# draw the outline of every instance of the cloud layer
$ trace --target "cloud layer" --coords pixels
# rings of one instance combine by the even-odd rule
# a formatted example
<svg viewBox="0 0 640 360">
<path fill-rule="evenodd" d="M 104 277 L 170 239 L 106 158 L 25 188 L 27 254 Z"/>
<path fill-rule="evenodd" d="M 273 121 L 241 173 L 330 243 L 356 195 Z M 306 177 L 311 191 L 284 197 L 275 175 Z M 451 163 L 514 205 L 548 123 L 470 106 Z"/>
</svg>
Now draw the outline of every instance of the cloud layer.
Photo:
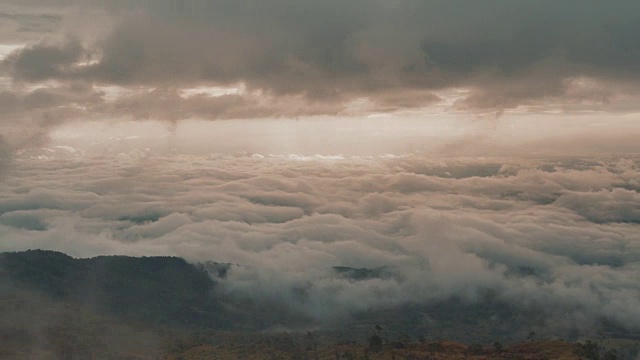
<svg viewBox="0 0 640 360">
<path fill-rule="evenodd" d="M 480 3 L 468 0 L 442 1 L 314 1 L 270 0 L 257 3 L 252 1 L 139 1 L 124 5 L 121 1 L 79 2 L 75 7 L 67 2 L 56 10 L 76 20 L 80 11 L 102 11 L 112 24 L 103 36 L 83 35 L 86 24 L 78 20 L 60 28 L 72 38 L 32 44 L 14 53 L 3 62 L 12 79 L 29 82 L 46 80 L 83 81 L 123 85 L 186 87 L 202 83 L 234 86 L 242 82 L 249 90 L 279 96 L 301 96 L 307 100 L 344 103 L 360 97 L 380 98 L 397 91 L 420 94 L 451 87 L 469 88 L 473 91 L 459 106 L 466 108 L 500 109 L 551 101 L 567 103 L 605 103 L 621 92 L 628 92 L 637 87 L 640 47 L 635 40 L 640 35 L 638 2 L 623 0 L 609 4 L 593 1 L 582 2 L 579 6 L 548 1 L 525 3 L 497 0 Z M 428 98 L 405 106 L 425 106 L 431 103 Z M 55 4 L 47 3 L 47 9 L 56 8 Z"/>
<path fill-rule="evenodd" d="M 603 319 L 632 330 L 640 323 L 638 279 L 640 206 L 637 159 L 565 159 L 531 160 L 500 158 L 458 158 L 436 159 L 418 155 L 392 158 L 253 156 L 168 156 L 137 152 L 120 154 L 115 160 L 75 156 L 75 160 L 20 159 L 14 174 L 5 180 L 0 193 L 0 233 L 3 251 L 36 248 L 54 249 L 78 256 L 105 254 L 151 255 L 178 255 L 195 262 L 215 261 L 235 264 L 221 282 L 220 291 L 229 297 L 273 304 L 286 304 L 292 311 L 323 320 L 340 318 L 358 312 L 410 304 L 422 304 L 456 297 L 472 303 L 480 300 L 487 291 L 495 292 L 498 298 L 521 309 L 543 311 L 559 325 L 587 330 Z M 331 269 L 337 266 L 376 269 L 384 276 L 356 279 L 345 277 Z"/>
<path fill-rule="evenodd" d="M 358 117 L 411 111 L 444 114 L 502 114 L 506 111 L 539 113 L 606 114 L 637 117 L 640 50 L 639 6 L 636 1 L 622 0 L 609 4 L 585 0 L 579 6 L 546 0 L 533 3 L 492 0 L 480 3 L 470 0 L 440 1 L 399 0 L 389 1 L 351 1 L 281 0 L 251 1 L 221 0 L 53 1 L 35 0 L 31 1 L 5 1 L 0 7 L 0 17 L 5 20 L 0 28 L 0 104 L 5 110 L 0 116 L 0 131 L 7 154 L 21 148 L 40 145 L 54 128 L 74 120 L 148 119 L 175 122 L 187 119 L 246 119 L 301 118 L 317 116 Z"/>
</svg>

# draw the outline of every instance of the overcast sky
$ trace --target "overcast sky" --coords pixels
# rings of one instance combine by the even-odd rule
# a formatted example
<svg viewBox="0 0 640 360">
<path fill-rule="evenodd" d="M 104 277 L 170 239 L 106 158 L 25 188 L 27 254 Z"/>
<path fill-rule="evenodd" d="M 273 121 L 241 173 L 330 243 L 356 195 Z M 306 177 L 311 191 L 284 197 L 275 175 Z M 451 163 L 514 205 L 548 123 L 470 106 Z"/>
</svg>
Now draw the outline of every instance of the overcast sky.
<svg viewBox="0 0 640 360">
<path fill-rule="evenodd" d="M 224 0 L 161 0 L 29 1 L 5 0 L 0 6 L 0 82 L 4 147 L 14 149 L 44 142 L 51 130 L 70 121 L 126 119 L 163 121 L 273 118 L 297 119 L 316 116 L 355 117 L 416 111 L 428 121 L 434 113 L 473 116 L 490 114 L 497 118 L 514 113 L 539 114 L 585 115 L 638 120 L 640 101 L 637 93 L 640 76 L 640 4 L 632 0 L 570 2 L 545 0 L 525 2 L 501 0 L 474 1 L 362 0 L 347 1 L 283 0 L 250 1 Z"/>
</svg>

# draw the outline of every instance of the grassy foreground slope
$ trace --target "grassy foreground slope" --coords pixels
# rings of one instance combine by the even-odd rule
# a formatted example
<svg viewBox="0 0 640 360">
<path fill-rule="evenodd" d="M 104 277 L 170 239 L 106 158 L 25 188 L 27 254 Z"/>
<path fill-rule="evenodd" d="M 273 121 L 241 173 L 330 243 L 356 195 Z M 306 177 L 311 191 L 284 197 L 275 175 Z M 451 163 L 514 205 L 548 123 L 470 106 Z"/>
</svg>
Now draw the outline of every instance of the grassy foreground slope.
<svg viewBox="0 0 640 360">
<path fill-rule="evenodd" d="M 442 341 L 425 344 L 408 344 L 399 350 L 390 345 L 374 352 L 366 345 L 340 345 L 314 349 L 284 351 L 280 349 L 269 348 L 199 345 L 178 354 L 169 355 L 166 360 L 253 359 L 269 360 L 276 359 L 307 359 L 328 360 L 359 359 L 382 360 L 416 360 L 421 359 L 460 360 L 505 359 L 540 360 L 553 359 L 564 360 L 583 359 L 579 352 L 580 346 L 576 344 L 557 340 L 517 344 L 499 349 L 468 345 L 447 341 Z"/>
</svg>

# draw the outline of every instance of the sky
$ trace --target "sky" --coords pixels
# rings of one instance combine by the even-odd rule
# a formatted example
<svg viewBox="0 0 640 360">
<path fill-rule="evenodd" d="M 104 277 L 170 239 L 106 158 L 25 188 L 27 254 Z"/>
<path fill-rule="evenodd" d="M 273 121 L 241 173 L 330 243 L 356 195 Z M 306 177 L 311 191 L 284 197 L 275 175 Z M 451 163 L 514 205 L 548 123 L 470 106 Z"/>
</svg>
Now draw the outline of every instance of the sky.
<svg viewBox="0 0 640 360">
<path fill-rule="evenodd" d="M 228 295 L 290 304 L 292 309 L 320 320 L 345 316 L 361 310 L 460 297 L 472 302 L 490 288 L 503 300 L 525 308 L 551 311 L 559 327 L 588 329 L 603 318 L 629 330 L 640 323 L 640 156 L 640 2 L 632 0 L 598 1 L 417 0 L 2 0 L 0 8 L 0 252 L 43 247 L 81 257 L 109 254 L 182 256 L 190 261 L 218 261 L 237 265 L 221 283 Z M 330 271 L 335 266 L 385 269 L 385 277 L 353 282 Z"/>
<path fill-rule="evenodd" d="M 51 130 L 65 123 L 92 120 L 159 120 L 174 124 L 186 119 L 214 120 L 227 119 L 295 119 L 311 117 L 368 117 L 412 112 L 421 117 L 511 118 L 507 115 L 529 116 L 535 121 L 546 116 L 605 118 L 609 122 L 637 124 L 640 45 L 637 40 L 640 5 L 634 0 L 584 1 L 578 6 L 569 2 L 537 1 L 524 3 L 504 0 L 473 1 L 469 0 L 439 1 L 396 0 L 314 1 L 148 0 L 40 1 L 4 0 L 0 6 L 2 21 L 0 35 L 2 124 L 6 151 L 45 141 Z"/>
</svg>

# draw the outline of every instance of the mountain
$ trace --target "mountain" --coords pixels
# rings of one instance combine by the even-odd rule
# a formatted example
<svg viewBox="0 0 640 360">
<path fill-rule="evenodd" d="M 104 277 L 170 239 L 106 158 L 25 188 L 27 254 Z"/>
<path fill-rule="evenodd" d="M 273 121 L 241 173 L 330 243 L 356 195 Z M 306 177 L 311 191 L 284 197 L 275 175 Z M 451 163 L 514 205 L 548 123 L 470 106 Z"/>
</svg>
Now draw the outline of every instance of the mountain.
<svg viewBox="0 0 640 360">
<path fill-rule="evenodd" d="M 510 345 L 524 342 L 532 330 L 537 332 L 536 341 L 567 335 L 549 325 L 543 314 L 530 313 L 503 303 L 490 293 L 482 294 L 482 301 L 470 303 L 457 299 L 425 304 L 410 304 L 384 309 L 368 309 L 328 324 L 314 321 L 284 305 L 226 296 L 219 281 L 229 281 L 227 276 L 237 265 L 215 263 L 193 264 L 177 257 L 143 257 L 103 256 L 80 260 L 54 251 L 30 250 L 30 251 L 0 254 L 0 360 L 43 359 L 149 359 L 230 358 L 310 358 L 309 349 L 319 349 L 313 358 L 335 358 L 335 349 L 340 349 L 340 358 L 349 358 L 349 352 L 364 354 L 372 334 L 380 334 L 384 352 L 369 354 L 369 358 L 424 358 L 439 352 L 423 345 L 442 339 L 458 341 L 458 345 L 445 346 L 440 358 L 457 358 L 468 349 L 460 343 L 484 344 L 485 349 L 472 358 L 499 358 L 508 353 L 513 358 L 547 358 L 539 352 L 554 346 L 565 355 L 577 348 L 567 343 L 545 346 L 542 350 L 525 346 L 521 349 Z M 335 275 L 355 282 L 395 276 L 392 268 L 367 268 L 333 267 Z M 505 349 L 491 349 L 494 342 L 504 343 Z M 517 357 L 517 351 L 533 353 L 530 357 Z"/>
<path fill-rule="evenodd" d="M 24 252 L 0 254 L 0 278 L 5 285 L 32 291 L 49 296 L 52 300 L 80 305 L 92 308 L 97 311 L 129 320 L 165 324 L 211 326 L 218 320 L 219 308 L 211 295 L 216 285 L 204 270 L 175 257 L 144 257 L 138 258 L 118 256 L 105 256 L 88 259 L 74 259 L 64 254 L 50 251 L 32 250 Z"/>
<path fill-rule="evenodd" d="M 104 256 L 87 259 L 78 259 L 53 251 L 32 250 L 23 252 L 0 254 L 0 359 L 155 359 L 167 351 L 179 334 L 197 329 L 232 329 L 249 322 L 245 315 L 235 313 L 215 296 L 216 284 L 204 267 L 191 264 L 182 259 L 173 257 L 142 257 Z"/>
</svg>

